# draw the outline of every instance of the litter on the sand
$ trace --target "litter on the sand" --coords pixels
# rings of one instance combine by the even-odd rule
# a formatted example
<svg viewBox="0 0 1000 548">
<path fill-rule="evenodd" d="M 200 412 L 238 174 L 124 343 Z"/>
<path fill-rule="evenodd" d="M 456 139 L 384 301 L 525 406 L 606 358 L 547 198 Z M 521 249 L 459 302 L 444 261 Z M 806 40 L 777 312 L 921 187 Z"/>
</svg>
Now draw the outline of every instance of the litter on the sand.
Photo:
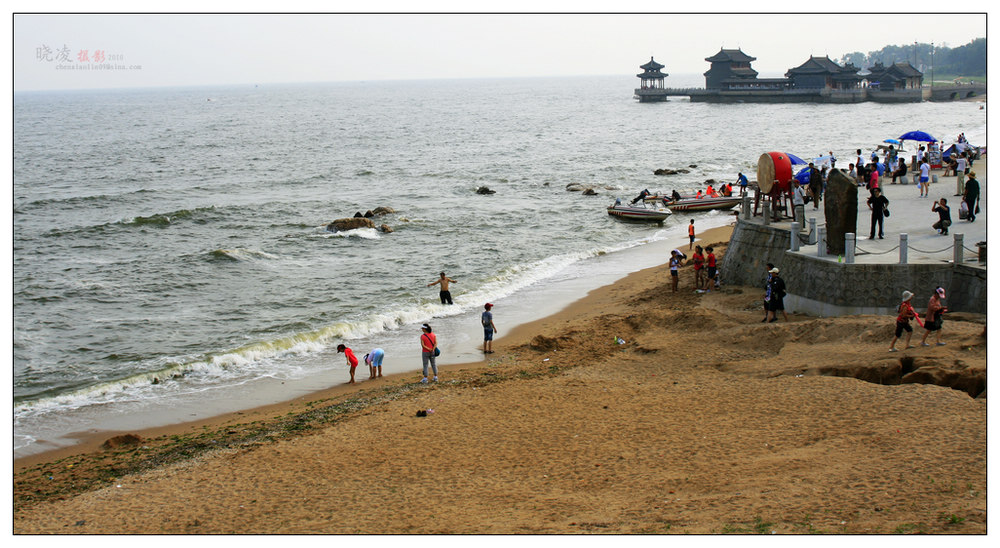
<svg viewBox="0 0 1000 548">
<path fill-rule="evenodd" d="M 626 341 L 625 340 L 621 338 L 616 336 L 614 340 L 615 340 L 615 343 L 621 345 L 626 343 Z"/>
</svg>

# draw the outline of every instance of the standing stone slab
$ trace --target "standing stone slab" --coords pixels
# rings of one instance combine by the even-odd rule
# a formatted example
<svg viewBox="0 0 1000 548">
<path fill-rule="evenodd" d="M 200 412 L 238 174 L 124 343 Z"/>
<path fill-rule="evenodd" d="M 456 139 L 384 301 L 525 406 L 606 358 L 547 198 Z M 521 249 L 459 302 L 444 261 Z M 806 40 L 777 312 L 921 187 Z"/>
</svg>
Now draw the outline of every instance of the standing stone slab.
<svg viewBox="0 0 1000 548">
<path fill-rule="evenodd" d="M 833 170 L 828 177 L 824 203 L 824 208 L 826 227 L 827 252 L 832 255 L 841 255 L 845 253 L 845 234 L 850 233 L 857 233 L 858 205 L 858 188 L 855 182 L 839 170 Z"/>
</svg>

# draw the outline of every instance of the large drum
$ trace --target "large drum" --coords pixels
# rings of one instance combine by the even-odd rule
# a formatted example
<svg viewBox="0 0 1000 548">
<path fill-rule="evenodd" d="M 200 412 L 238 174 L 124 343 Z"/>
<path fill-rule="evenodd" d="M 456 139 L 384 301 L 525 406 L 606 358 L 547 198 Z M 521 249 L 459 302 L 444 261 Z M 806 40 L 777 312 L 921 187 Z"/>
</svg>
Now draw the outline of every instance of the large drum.
<svg viewBox="0 0 1000 548">
<path fill-rule="evenodd" d="M 793 176 L 791 162 L 786 153 L 778 152 L 769 152 L 761 155 L 758 161 L 757 172 L 757 183 L 759 188 L 762 193 L 767 194 L 771 193 L 775 189 L 781 192 L 786 192 L 790 190 L 791 181 Z"/>
</svg>

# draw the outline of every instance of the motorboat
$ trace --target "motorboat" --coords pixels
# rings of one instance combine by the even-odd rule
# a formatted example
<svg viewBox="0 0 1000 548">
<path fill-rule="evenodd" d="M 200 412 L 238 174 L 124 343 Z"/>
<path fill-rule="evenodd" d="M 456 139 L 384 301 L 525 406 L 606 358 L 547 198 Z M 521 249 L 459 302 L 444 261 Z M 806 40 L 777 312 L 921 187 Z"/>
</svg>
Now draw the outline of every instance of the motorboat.
<svg viewBox="0 0 1000 548">
<path fill-rule="evenodd" d="M 674 212 L 688 211 L 726 210 L 730 209 L 741 202 L 742 198 L 738 196 L 724 197 L 684 198 L 677 200 L 665 202 L 665 206 Z"/>
<path fill-rule="evenodd" d="M 662 223 L 672 214 L 671 210 L 661 208 L 656 206 L 654 201 L 643 200 L 641 206 L 631 205 L 626 205 L 617 200 L 615 204 L 607 207 L 607 211 L 609 215 L 620 220 L 636 222 L 649 222 Z"/>
</svg>

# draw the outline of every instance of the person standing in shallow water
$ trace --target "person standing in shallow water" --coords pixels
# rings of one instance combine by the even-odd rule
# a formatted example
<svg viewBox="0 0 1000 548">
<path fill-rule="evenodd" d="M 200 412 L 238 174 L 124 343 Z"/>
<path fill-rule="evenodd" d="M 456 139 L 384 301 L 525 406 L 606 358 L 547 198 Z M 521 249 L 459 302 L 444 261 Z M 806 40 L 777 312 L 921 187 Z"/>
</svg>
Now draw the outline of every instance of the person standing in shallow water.
<svg viewBox="0 0 1000 548">
<path fill-rule="evenodd" d="M 440 296 L 441 304 L 454 304 L 450 292 L 450 283 L 457 283 L 457 281 L 446 276 L 445 272 L 441 272 L 438 280 L 427 284 L 427 288 L 440 283 Z"/>
</svg>

